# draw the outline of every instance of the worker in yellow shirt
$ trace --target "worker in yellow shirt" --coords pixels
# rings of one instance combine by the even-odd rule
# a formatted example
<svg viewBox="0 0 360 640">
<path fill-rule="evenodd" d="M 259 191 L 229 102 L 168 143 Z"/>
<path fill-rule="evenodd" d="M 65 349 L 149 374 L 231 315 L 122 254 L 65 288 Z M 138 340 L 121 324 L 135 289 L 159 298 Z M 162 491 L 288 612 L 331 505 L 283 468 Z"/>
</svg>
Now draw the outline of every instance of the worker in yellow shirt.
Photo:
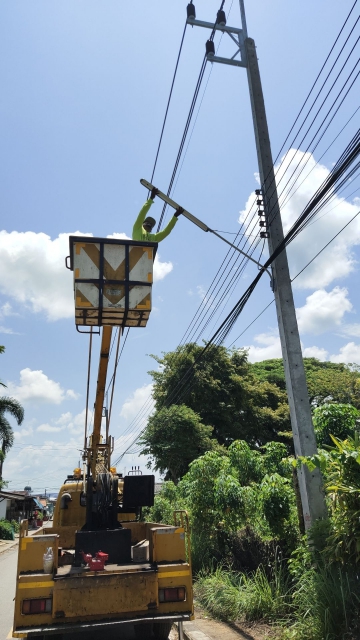
<svg viewBox="0 0 360 640">
<path fill-rule="evenodd" d="M 179 208 L 174 214 L 167 226 L 161 231 L 157 233 L 151 233 L 152 230 L 156 223 L 155 219 L 150 216 L 146 217 L 148 212 L 154 201 L 155 196 L 158 194 L 158 190 L 154 187 L 151 192 L 150 197 L 146 202 L 140 211 L 133 227 L 132 239 L 143 242 L 159 242 L 168 236 L 178 221 L 178 216 L 183 212 Z"/>
</svg>

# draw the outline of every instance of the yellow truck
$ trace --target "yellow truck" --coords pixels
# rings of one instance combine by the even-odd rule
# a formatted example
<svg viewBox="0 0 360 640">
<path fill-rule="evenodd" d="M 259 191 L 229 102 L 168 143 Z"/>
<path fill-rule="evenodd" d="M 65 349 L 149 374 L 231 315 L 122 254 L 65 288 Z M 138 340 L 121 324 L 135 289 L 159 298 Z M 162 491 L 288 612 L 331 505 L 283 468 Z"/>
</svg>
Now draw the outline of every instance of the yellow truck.
<svg viewBox="0 0 360 640">
<path fill-rule="evenodd" d="M 75 236 L 70 238 L 70 267 L 74 272 L 75 310 L 76 324 L 91 328 L 90 341 L 94 327 L 102 327 L 101 345 L 92 433 L 89 438 L 85 432 L 83 456 L 84 467 L 75 469 L 60 487 L 51 528 L 45 526 L 33 533 L 29 531 L 27 520 L 21 523 L 19 543 L 14 619 L 12 638 L 40 638 L 100 630 L 102 637 L 108 629 L 119 629 L 119 639 L 126 626 L 133 625 L 137 637 L 164 640 L 168 637 L 172 624 L 177 621 L 181 639 L 183 621 L 193 618 L 193 602 L 190 543 L 187 514 L 183 511 L 175 512 L 173 526 L 143 521 L 141 507 L 152 506 L 154 499 L 154 476 L 134 471 L 123 477 L 111 465 L 113 440 L 108 433 L 108 419 L 103 429 L 105 389 L 113 326 L 145 326 L 151 309 L 152 267 L 156 244 Z"/>
</svg>

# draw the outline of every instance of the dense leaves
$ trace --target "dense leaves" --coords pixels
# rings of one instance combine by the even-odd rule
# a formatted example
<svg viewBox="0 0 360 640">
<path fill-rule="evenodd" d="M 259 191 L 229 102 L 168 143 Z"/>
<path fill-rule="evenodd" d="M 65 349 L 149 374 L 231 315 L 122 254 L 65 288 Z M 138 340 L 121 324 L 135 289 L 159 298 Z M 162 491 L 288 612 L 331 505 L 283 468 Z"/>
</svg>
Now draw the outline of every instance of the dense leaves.
<svg viewBox="0 0 360 640">
<path fill-rule="evenodd" d="M 331 531 L 328 541 L 328 552 L 331 558 L 349 564 L 360 561 L 360 441 L 357 432 L 354 438 L 348 438 L 343 441 L 331 436 L 334 446 L 328 450 L 320 450 L 316 456 L 299 459 L 296 464 L 305 463 L 310 470 L 319 467 L 323 473 L 325 481 L 325 487 L 329 500 L 329 507 L 331 516 Z"/>
<path fill-rule="evenodd" d="M 325 445 L 332 445 L 331 435 L 341 439 L 345 439 L 353 434 L 360 417 L 360 413 L 353 405 L 345 404 L 326 403 L 319 406 L 314 410 L 313 419 L 314 427 L 318 446 L 322 447 Z"/>
<path fill-rule="evenodd" d="M 357 407 L 360 407 L 360 374 L 358 365 L 348 365 L 341 363 L 336 363 L 319 361 L 315 358 L 304 358 L 304 364 L 306 373 L 308 390 L 311 404 L 314 406 L 320 405 L 325 402 L 350 403 Z M 252 365 L 252 370 L 259 380 L 267 381 L 278 386 L 280 389 L 285 390 L 285 375 L 282 359 L 273 359 L 256 363 Z"/>
<path fill-rule="evenodd" d="M 235 350 L 230 351 L 223 347 L 212 347 L 205 353 L 204 357 L 198 360 L 203 347 L 191 343 L 177 348 L 176 351 L 164 354 L 162 358 L 155 357 L 160 366 L 158 370 L 150 372 L 154 380 L 154 396 L 157 411 L 172 404 L 185 404 L 200 416 L 202 423 L 213 427 L 213 436 L 222 445 L 229 446 L 235 439 L 245 439 L 248 443 L 261 445 L 272 440 L 282 440 L 277 432 L 289 430 L 290 426 L 286 392 L 267 380 L 260 380 L 253 375 L 251 367 L 247 360 L 246 352 Z"/>
<path fill-rule="evenodd" d="M 201 423 L 200 416 L 191 409 L 184 405 L 174 405 L 168 408 L 163 408 L 150 417 L 146 431 L 139 442 L 143 447 L 142 454 L 150 456 L 149 465 L 163 473 L 167 470 L 168 478 L 175 482 L 187 472 L 190 462 L 207 451 L 218 447 L 217 441 L 211 439 L 213 429 Z"/>
</svg>

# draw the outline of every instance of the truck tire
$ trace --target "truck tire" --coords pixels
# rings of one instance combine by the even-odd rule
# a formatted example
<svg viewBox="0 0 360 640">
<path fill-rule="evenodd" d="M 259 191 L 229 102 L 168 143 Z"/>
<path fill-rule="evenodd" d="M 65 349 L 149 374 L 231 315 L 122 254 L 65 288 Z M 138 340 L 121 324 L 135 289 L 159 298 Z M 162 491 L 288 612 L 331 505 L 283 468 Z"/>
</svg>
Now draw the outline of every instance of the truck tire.
<svg viewBox="0 0 360 640">
<path fill-rule="evenodd" d="M 154 638 L 157 640 L 167 640 L 170 633 L 172 627 L 172 623 L 170 622 L 165 622 L 161 623 L 154 623 L 153 628 Z"/>
<path fill-rule="evenodd" d="M 134 627 L 135 637 L 139 640 L 149 640 L 152 638 L 153 624 L 151 623 L 143 623 L 145 624 L 140 624 L 134 625 Z"/>
</svg>

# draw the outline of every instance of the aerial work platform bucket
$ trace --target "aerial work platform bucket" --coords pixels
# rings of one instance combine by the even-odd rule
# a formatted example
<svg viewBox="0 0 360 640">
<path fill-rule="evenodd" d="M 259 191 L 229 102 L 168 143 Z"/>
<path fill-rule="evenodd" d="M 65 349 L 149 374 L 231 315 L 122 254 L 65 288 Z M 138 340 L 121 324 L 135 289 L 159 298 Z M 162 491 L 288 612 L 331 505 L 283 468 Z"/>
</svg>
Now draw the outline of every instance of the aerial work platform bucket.
<svg viewBox="0 0 360 640">
<path fill-rule="evenodd" d="M 66 262 L 66 266 L 74 272 L 75 324 L 81 326 L 100 326 L 104 325 L 128 327 L 145 327 L 151 311 L 151 293 L 153 278 L 153 263 L 158 243 L 131 241 L 132 240 L 70 236 L 70 267 Z"/>
</svg>

